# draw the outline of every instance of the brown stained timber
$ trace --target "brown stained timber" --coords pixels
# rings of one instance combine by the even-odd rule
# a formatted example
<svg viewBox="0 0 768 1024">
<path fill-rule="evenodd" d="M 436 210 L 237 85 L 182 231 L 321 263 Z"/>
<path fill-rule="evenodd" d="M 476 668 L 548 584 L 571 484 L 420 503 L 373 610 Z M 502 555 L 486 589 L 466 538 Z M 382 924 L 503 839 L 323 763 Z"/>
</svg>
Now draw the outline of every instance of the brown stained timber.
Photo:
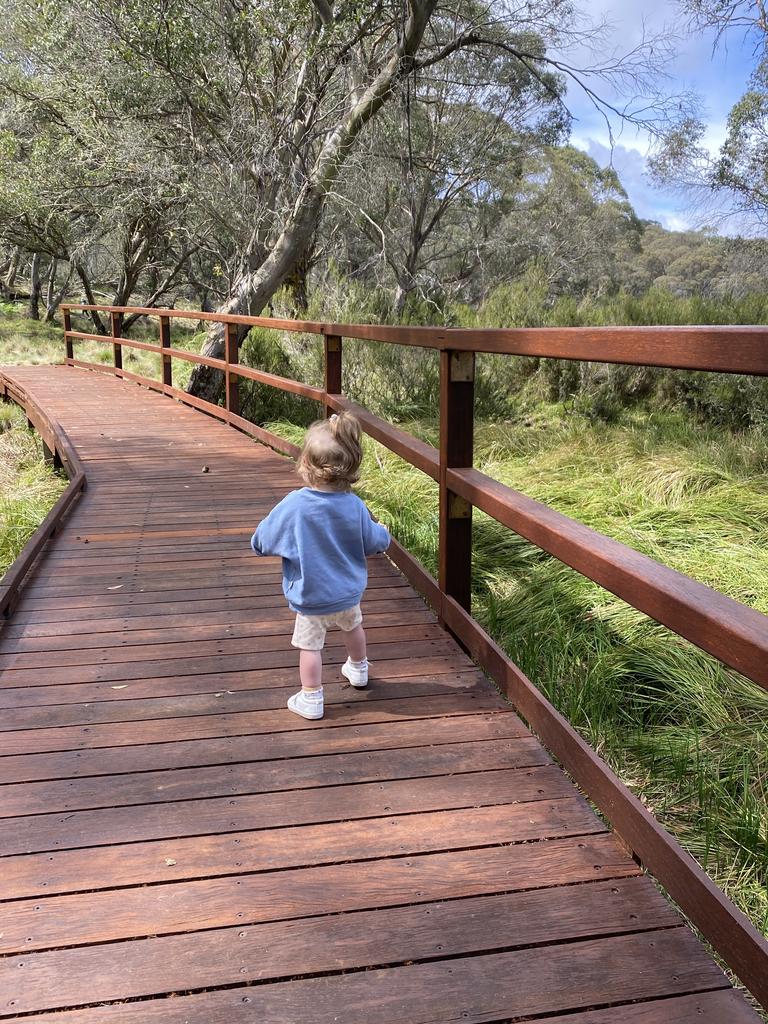
<svg viewBox="0 0 768 1024">
<path fill-rule="evenodd" d="M 155 316 L 165 315 L 187 319 L 255 326 L 294 332 L 334 336 L 437 349 L 533 356 L 762 375 L 768 375 L 768 328 L 761 326 L 713 326 L 475 329 L 453 329 L 329 323 L 231 315 L 190 311 L 126 307 L 68 305 L 62 308 L 69 312 L 96 310 Z"/>
</svg>

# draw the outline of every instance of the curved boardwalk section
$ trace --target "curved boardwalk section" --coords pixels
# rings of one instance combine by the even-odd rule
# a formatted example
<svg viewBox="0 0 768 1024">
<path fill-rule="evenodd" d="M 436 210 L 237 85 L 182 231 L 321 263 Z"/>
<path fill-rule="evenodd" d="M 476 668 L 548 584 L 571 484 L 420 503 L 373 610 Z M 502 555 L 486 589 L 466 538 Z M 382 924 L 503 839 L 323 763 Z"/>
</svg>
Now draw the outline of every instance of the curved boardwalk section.
<svg viewBox="0 0 768 1024">
<path fill-rule="evenodd" d="M 70 367 L 33 367 L 6 371 L 59 420 L 84 463 L 88 489 L 27 583 L 17 610 L 0 635 L 1 688 L 0 830 L 0 1014 L 4 1019 L 67 1024 L 297 1024 L 437 1024 L 547 1019 L 548 1024 L 743 1024 L 758 1020 L 694 937 L 537 742 L 386 559 L 374 559 L 364 608 L 374 669 L 369 691 L 351 691 L 338 672 L 342 652 L 333 634 L 326 658 L 326 718 L 306 723 L 284 709 L 298 675 L 277 560 L 252 557 L 247 540 L 255 524 L 296 482 L 289 462 L 212 419 L 132 384 Z"/>
</svg>

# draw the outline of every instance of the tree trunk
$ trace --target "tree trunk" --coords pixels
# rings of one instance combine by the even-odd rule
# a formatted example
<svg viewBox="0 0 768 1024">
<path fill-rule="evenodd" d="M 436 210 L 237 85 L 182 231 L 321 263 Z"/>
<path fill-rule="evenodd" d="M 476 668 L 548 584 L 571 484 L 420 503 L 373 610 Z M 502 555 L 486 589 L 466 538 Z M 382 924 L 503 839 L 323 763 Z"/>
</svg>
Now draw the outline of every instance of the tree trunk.
<svg viewBox="0 0 768 1024">
<path fill-rule="evenodd" d="M 414 55 L 418 51 L 428 22 L 437 4 L 437 0 L 410 0 L 410 14 L 402 35 L 390 58 L 375 78 L 354 102 L 348 113 L 327 138 L 286 222 L 272 249 L 256 270 L 246 272 L 236 281 L 231 294 L 219 311 L 226 314 L 257 315 L 306 255 L 319 224 L 325 195 L 335 183 L 345 160 L 362 130 L 391 96 L 396 85 L 411 73 Z M 193 395 L 218 403 L 223 391 L 223 373 L 208 367 L 198 365 L 193 372 L 188 389 Z M 224 354 L 224 333 L 222 325 L 213 325 L 203 350 L 203 355 L 221 359 Z M 242 338 L 249 332 L 247 326 L 237 329 Z"/>
<path fill-rule="evenodd" d="M 75 265 L 75 269 L 82 283 L 87 305 L 96 305 L 90 280 L 86 270 L 82 264 L 79 263 Z M 108 332 L 99 314 L 96 310 L 92 310 L 88 313 L 98 334 L 106 336 Z"/>
<path fill-rule="evenodd" d="M 6 290 L 10 294 L 14 286 L 21 257 L 21 250 L 17 247 L 12 254 L 4 282 Z"/>
<path fill-rule="evenodd" d="M 32 257 L 30 273 L 30 289 L 28 309 L 28 317 L 34 320 L 39 320 L 39 308 L 41 288 L 40 271 L 40 254 L 35 252 Z"/>
<path fill-rule="evenodd" d="M 46 307 L 45 323 L 53 323 L 55 315 L 69 287 L 73 272 L 73 269 L 70 265 L 66 278 L 58 291 L 48 297 Z"/>
<path fill-rule="evenodd" d="M 295 269 L 286 280 L 286 284 L 290 291 L 293 302 L 293 317 L 306 315 L 309 306 L 308 291 L 308 280 L 312 256 L 313 245 L 311 241 L 309 246 L 297 262 Z"/>
</svg>

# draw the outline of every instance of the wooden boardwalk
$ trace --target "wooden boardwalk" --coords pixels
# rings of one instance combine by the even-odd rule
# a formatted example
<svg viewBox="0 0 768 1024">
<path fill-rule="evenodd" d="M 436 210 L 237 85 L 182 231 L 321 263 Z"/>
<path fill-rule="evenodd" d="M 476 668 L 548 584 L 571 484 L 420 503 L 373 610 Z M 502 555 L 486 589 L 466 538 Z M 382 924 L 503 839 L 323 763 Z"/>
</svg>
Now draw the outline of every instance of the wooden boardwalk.
<svg viewBox="0 0 768 1024">
<path fill-rule="evenodd" d="M 6 371 L 61 423 L 86 466 L 88 489 L 36 570 L 0 640 L 0 815 L 0 1017 L 5 1020 L 81 1024 L 439 1024 L 546 1020 L 547 1024 L 740 1024 L 759 1020 L 687 928 L 524 726 L 384 556 L 373 559 L 364 609 L 374 671 L 368 691 L 352 691 L 338 672 L 342 651 L 333 633 L 326 654 L 326 718 L 306 723 L 284 709 L 298 675 L 277 560 L 253 557 L 247 540 L 256 523 L 296 482 L 289 462 L 214 420 L 171 400 L 110 377 L 64 367 L 29 367 Z"/>
</svg>

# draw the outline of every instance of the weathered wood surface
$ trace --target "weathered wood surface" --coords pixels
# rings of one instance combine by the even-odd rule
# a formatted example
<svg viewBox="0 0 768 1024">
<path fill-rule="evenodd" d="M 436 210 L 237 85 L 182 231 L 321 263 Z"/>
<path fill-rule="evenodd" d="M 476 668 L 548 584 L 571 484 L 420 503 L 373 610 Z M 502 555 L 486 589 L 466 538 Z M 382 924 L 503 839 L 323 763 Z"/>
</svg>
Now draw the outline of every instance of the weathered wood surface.
<svg viewBox="0 0 768 1024">
<path fill-rule="evenodd" d="M 308 723 L 285 711 L 284 701 L 296 684 L 296 654 L 289 646 L 290 619 L 280 594 L 278 562 L 249 556 L 248 533 L 269 507 L 296 483 L 290 463 L 210 418 L 128 383 L 70 367 L 14 369 L 18 383 L 61 423 L 86 467 L 88 490 L 37 567 L 0 639 L 0 895 L 0 1018 L 80 1024 L 283 1022 L 405 1024 L 518 1019 L 585 1024 L 745 1024 L 758 1019 L 676 914 L 515 715 L 384 558 L 374 559 L 365 603 L 374 667 L 369 691 L 351 691 L 339 675 L 339 639 L 331 636 L 326 665 L 326 718 Z"/>
</svg>

